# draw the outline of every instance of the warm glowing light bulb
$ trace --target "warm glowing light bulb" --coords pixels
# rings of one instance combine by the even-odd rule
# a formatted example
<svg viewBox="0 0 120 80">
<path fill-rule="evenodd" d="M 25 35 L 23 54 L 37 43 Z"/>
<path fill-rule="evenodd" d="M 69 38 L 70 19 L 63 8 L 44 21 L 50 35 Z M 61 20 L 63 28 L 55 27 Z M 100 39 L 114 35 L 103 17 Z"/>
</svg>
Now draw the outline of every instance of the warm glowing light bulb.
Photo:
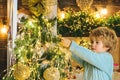
<svg viewBox="0 0 120 80">
<path fill-rule="evenodd" d="M 64 19 L 65 18 L 65 14 L 62 10 L 61 15 L 61 19 Z"/>
<path fill-rule="evenodd" d="M 7 28 L 6 27 L 2 27 L 1 30 L 1 31 L 3 34 L 7 33 Z"/>
<path fill-rule="evenodd" d="M 32 25 L 32 21 L 29 21 L 29 25 Z"/>
<path fill-rule="evenodd" d="M 28 23 L 30 27 L 34 27 L 33 20 L 29 20 Z"/>
<path fill-rule="evenodd" d="M 106 15 L 107 13 L 107 9 L 105 8 L 103 9 L 102 9 L 100 13 L 103 15 Z"/>
<path fill-rule="evenodd" d="M 100 18 L 100 14 L 98 13 L 96 13 L 95 17 L 98 18 Z"/>
</svg>

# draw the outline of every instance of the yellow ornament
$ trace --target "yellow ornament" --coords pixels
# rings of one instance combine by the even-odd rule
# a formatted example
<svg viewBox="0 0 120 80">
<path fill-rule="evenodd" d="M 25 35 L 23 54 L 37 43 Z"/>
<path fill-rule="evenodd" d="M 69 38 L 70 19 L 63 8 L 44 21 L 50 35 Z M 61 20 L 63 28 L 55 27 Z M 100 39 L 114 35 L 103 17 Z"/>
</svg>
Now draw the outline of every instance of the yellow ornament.
<svg viewBox="0 0 120 80">
<path fill-rule="evenodd" d="M 23 80 L 27 79 L 30 75 L 31 72 L 29 67 L 20 62 L 19 61 L 16 65 L 15 63 L 14 70 L 13 74 L 15 79 L 18 80 Z"/>
<path fill-rule="evenodd" d="M 54 67 L 49 67 L 51 68 L 48 68 L 44 71 L 43 76 L 45 79 L 46 80 L 59 80 L 60 78 L 60 73 L 58 69 Z"/>
<path fill-rule="evenodd" d="M 45 7 L 42 0 L 29 0 L 28 3 L 29 8 L 32 13 L 37 16 L 39 16 L 43 13 L 45 12 Z"/>
</svg>

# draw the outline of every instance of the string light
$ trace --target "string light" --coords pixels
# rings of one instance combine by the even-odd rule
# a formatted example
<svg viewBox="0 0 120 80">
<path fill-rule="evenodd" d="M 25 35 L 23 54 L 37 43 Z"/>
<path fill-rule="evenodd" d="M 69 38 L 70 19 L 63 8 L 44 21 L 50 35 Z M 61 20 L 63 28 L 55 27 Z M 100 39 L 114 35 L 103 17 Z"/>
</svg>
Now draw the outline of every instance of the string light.
<svg viewBox="0 0 120 80">
<path fill-rule="evenodd" d="M 96 13 L 95 17 L 98 18 L 100 18 L 100 14 L 98 13 Z"/>
<path fill-rule="evenodd" d="M 65 14 L 62 10 L 61 15 L 61 19 L 64 19 L 65 18 Z"/>
<path fill-rule="evenodd" d="M 29 20 L 29 23 L 28 21 L 29 25 L 34 25 L 31 23 L 33 22 Z"/>
<path fill-rule="evenodd" d="M 101 9 L 100 11 L 96 12 L 95 16 L 96 18 L 105 17 L 105 16 L 108 12 L 106 8 Z"/>
<path fill-rule="evenodd" d="M 64 11 L 60 11 L 58 15 L 59 19 L 62 20 L 65 18 L 65 12 Z"/>
<path fill-rule="evenodd" d="M 29 19 L 28 23 L 30 27 L 35 27 L 34 23 L 37 22 L 35 20 L 31 19 Z"/>
</svg>

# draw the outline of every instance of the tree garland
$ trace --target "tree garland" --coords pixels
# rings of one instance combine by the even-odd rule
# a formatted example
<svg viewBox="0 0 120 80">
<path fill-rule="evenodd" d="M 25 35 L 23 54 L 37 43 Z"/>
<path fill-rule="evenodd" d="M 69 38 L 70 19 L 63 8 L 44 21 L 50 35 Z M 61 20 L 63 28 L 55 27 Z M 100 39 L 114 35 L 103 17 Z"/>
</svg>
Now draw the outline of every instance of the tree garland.
<svg viewBox="0 0 120 80">
<path fill-rule="evenodd" d="M 115 14 L 111 16 L 107 19 L 107 24 L 106 25 L 110 28 L 114 30 L 115 30 L 115 31 L 118 37 L 119 36 L 120 38 L 120 14 L 118 13 Z"/>
<path fill-rule="evenodd" d="M 105 19 L 106 18 L 98 18 L 94 17 L 94 14 L 87 12 L 82 11 L 76 12 L 74 12 L 70 10 L 69 10 L 65 12 L 67 13 L 66 14 L 70 16 L 66 18 L 65 17 L 62 21 L 59 17 L 58 20 L 58 34 L 59 32 L 62 36 L 77 37 L 82 37 L 89 36 L 90 31 L 95 28 L 102 26 L 108 26 L 110 28 L 114 29 L 117 35 L 120 36 L 120 15 L 117 13 Z"/>
</svg>

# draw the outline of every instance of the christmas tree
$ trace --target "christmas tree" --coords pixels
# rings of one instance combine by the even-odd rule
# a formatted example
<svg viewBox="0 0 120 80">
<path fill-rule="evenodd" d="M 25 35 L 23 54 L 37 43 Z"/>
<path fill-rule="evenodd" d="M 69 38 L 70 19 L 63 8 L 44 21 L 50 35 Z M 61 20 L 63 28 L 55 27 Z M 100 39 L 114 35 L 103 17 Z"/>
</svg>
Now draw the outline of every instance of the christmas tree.
<svg viewBox="0 0 120 80">
<path fill-rule="evenodd" d="M 53 34 L 53 27 L 56 20 L 56 18 L 48 19 L 47 19 L 45 15 L 47 12 L 45 11 L 46 9 L 44 0 L 43 1 L 39 0 L 29 0 L 28 2 L 29 6 L 29 10 L 31 13 L 31 14 L 26 16 L 22 16 L 20 19 L 20 21 L 18 24 L 17 36 L 15 42 L 14 54 L 16 59 L 14 64 L 12 65 L 11 65 L 10 69 L 7 74 L 3 77 L 3 80 L 63 80 L 67 77 L 67 73 L 71 71 L 71 67 L 70 58 L 69 52 L 61 46 L 60 47 L 59 41 L 60 43 L 60 36 L 58 35 Z"/>
</svg>

